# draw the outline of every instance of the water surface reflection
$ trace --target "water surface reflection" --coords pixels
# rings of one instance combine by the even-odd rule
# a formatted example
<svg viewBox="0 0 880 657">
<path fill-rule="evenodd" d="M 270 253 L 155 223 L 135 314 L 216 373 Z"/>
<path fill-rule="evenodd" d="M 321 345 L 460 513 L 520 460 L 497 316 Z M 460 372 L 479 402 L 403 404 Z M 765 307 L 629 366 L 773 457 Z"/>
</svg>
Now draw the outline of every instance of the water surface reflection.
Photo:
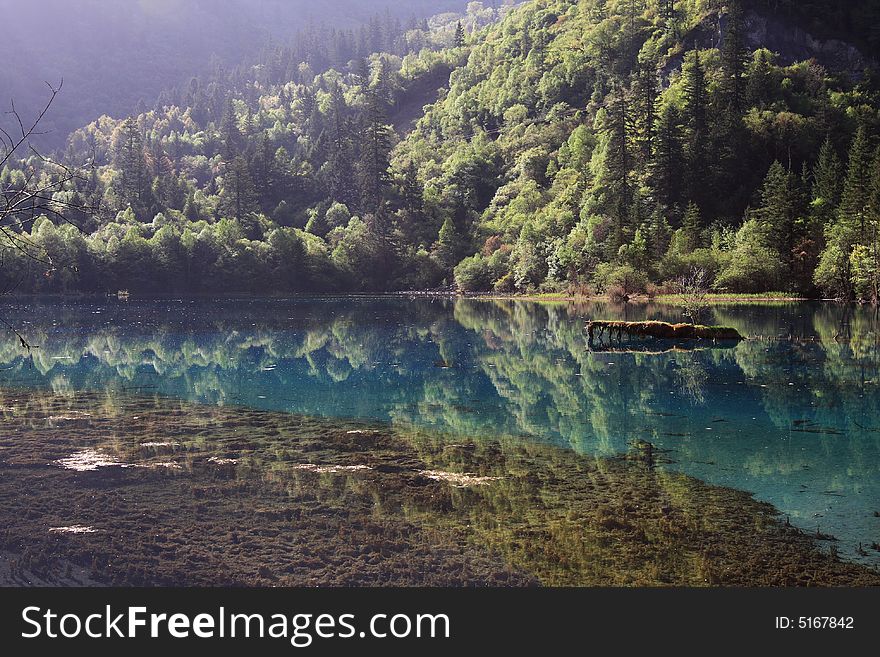
<svg viewBox="0 0 880 657">
<path fill-rule="evenodd" d="M 688 474 L 708 482 L 748 491 L 779 508 L 798 527 L 839 537 L 839 550 L 852 559 L 880 564 L 880 553 L 869 547 L 880 540 L 880 418 L 878 322 L 871 310 L 811 304 L 716 306 L 713 322 L 737 327 L 744 335 L 761 336 L 732 348 L 660 353 L 597 353 L 588 351 L 583 327 L 586 319 L 679 319 L 679 312 L 671 306 L 611 306 L 603 304 L 540 304 L 514 301 L 369 299 L 314 300 L 38 302 L 4 307 L 5 316 L 18 317 L 27 339 L 40 347 L 27 355 L 10 335 L 0 342 L 0 387 L 41 389 L 63 394 L 79 391 L 109 391 L 134 395 L 159 395 L 207 405 L 281 411 L 324 418 L 351 418 L 433 430 L 450 442 L 507 440 L 564 447 L 584 455 L 614 456 L 645 442 L 657 448 L 658 468 Z"/>
</svg>

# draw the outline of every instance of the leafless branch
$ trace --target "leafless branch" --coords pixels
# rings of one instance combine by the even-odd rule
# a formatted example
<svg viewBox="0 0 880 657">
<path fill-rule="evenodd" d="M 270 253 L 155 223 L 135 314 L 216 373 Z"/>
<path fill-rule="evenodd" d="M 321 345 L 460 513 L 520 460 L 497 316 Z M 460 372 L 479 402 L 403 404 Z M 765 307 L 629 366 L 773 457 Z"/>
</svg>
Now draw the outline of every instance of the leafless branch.
<svg viewBox="0 0 880 657">
<path fill-rule="evenodd" d="M 709 292 L 709 276 L 707 271 L 700 267 L 694 267 L 686 274 L 681 276 L 676 282 L 677 293 L 682 296 L 684 316 L 693 324 L 699 324 L 709 305 L 707 299 Z"/>
<path fill-rule="evenodd" d="M 31 236 L 25 228 L 39 216 L 47 216 L 57 223 L 65 222 L 81 229 L 71 218 L 71 214 L 97 215 L 101 209 L 85 203 L 71 200 L 69 194 L 76 193 L 76 182 L 88 180 L 83 173 L 94 167 L 93 161 L 80 166 L 75 166 L 55 160 L 42 154 L 30 141 L 32 137 L 43 134 L 38 128 L 52 106 L 63 85 L 63 79 L 57 88 L 47 83 L 51 94 L 33 122 L 25 122 L 12 100 L 10 103 L 11 110 L 6 113 L 17 127 L 16 136 L 0 126 L 0 170 L 11 164 L 18 172 L 11 182 L 0 182 L 0 249 L 18 253 L 52 271 L 57 267 L 50 256 Z M 0 324 L 15 333 L 24 348 L 31 349 L 26 339 L 8 322 L 0 317 Z"/>
</svg>

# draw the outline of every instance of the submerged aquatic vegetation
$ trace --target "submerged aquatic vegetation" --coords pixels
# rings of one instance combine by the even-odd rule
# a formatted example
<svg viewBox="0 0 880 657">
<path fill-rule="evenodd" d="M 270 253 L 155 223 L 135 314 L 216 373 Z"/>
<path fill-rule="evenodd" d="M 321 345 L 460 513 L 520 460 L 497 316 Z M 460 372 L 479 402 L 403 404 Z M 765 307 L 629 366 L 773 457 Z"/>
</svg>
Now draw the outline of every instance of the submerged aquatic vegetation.
<svg viewBox="0 0 880 657">
<path fill-rule="evenodd" d="M 42 348 L 24 356 L 13 340 L 0 340 L 0 381 L 11 388 L 52 390 L 70 399 L 12 391 L 2 396 L 4 424 L 46 439 L 40 467 L 90 448 L 125 465 L 82 471 L 75 485 L 128 486 L 136 480 L 173 474 L 198 483 L 180 493 L 211 501 L 217 481 L 261 481 L 325 501 L 374 489 L 384 511 L 400 501 L 386 502 L 387 488 L 432 490 L 437 483 L 448 498 L 459 504 L 515 484 L 522 475 L 507 462 L 493 471 L 493 453 L 469 457 L 476 443 L 496 444 L 505 436 L 517 436 L 517 450 L 529 442 L 550 442 L 590 456 L 615 457 L 640 439 L 657 447 L 652 456 L 660 469 L 684 472 L 702 480 L 753 492 L 789 515 L 794 526 L 814 533 L 814 514 L 822 513 L 822 530 L 838 535 L 841 557 L 877 566 L 880 556 L 870 549 L 866 557 L 856 549 L 877 540 L 875 519 L 880 483 L 880 398 L 871 382 L 880 380 L 877 319 L 863 309 L 800 305 L 736 308 L 714 304 L 709 324 L 736 326 L 745 336 L 764 335 L 718 350 L 719 343 L 667 344 L 627 340 L 602 354 L 586 351 L 584 324 L 591 318 L 680 320 L 680 310 L 652 303 L 619 309 L 597 302 L 549 306 L 513 301 L 345 300 L 160 302 L 43 301 L 15 307 Z M 503 477 L 490 485 L 460 488 L 419 475 L 423 470 Z M 120 393 L 171 397 L 225 406 L 225 410 L 161 401 L 161 411 L 143 406 L 156 400 L 120 401 Z M 409 456 L 413 439 L 426 426 L 442 438 L 430 450 Z M 17 436 L 0 436 L 0 458 L 22 459 Z M 319 474 L 293 465 L 364 466 L 374 470 Z M 297 414 L 244 412 L 239 406 Z M 456 365 L 450 371 L 431 366 L 438 360 Z M 541 463 L 528 463 L 521 471 L 540 472 Z M 97 307 L 104 313 L 98 325 L 91 311 Z M 83 388 L 102 392 L 81 398 Z M 316 421 L 317 416 L 352 419 Z"/>
<path fill-rule="evenodd" d="M 122 462 L 115 456 L 91 449 L 85 449 L 67 457 L 55 460 L 50 464 L 66 469 L 81 472 L 95 471 L 101 468 L 117 467 L 122 468 L 156 468 L 181 469 L 181 465 L 175 462 L 167 461 L 136 463 L 130 463 Z"/>
<path fill-rule="evenodd" d="M 17 391 L 15 400 L 0 389 L 0 402 L 22 411 L 7 423 L 0 477 L 0 519 L 5 527 L 0 550 L 31 555 L 31 565 L 45 581 L 66 582 L 60 574 L 68 564 L 87 569 L 92 580 L 117 585 L 399 585 L 652 585 L 843 585 L 880 584 L 878 571 L 836 559 L 817 549 L 813 538 L 780 522 L 774 509 L 741 492 L 712 486 L 686 476 L 644 467 L 644 462 L 583 456 L 562 448 L 509 437 L 476 441 L 449 440 L 441 433 L 263 411 L 194 405 L 162 398 Z M 90 421 L 62 428 L 29 421 L 27 409 L 34 407 L 60 413 L 78 409 L 92 413 Z M 185 460 L 173 465 L 141 447 L 171 434 L 178 438 Z M 60 462 L 82 466 L 74 469 L 58 467 Z"/>
</svg>

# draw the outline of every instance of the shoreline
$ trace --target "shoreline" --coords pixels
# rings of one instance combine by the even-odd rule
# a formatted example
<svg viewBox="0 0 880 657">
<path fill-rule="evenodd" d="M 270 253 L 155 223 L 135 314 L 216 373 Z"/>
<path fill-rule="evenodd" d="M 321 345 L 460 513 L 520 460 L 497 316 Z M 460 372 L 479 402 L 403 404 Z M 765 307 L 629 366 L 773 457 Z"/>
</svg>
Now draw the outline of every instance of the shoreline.
<svg viewBox="0 0 880 657">
<path fill-rule="evenodd" d="M 534 302 L 563 303 L 594 303 L 601 302 L 619 305 L 643 305 L 653 303 L 669 305 L 678 305 L 685 302 L 681 295 L 659 295 L 652 297 L 641 295 L 630 297 L 627 301 L 619 302 L 614 301 L 606 295 L 598 295 L 584 296 L 560 294 L 532 295 L 527 295 L 508 296 L 500 295 L 476 296 L 464 296 L 460 298 L 469 298 L 491 300 L 517 300 Z M 833 300 L 815 299 L 791 296 L 741 295 L 728 295 L 709 295 L 705 301 L 710 305 L 714 304 L 783 303 L 839 303 Z"/>
<path fill-rule="evenodd" d="M 132 295 L 122 298 L 114 294 L 8 293 L 0 297 L 0 303 L 34 300 L 71 301 L 143 301 L 248 299 L 261 300 L 370 299 L 430 299 L 453 300 L 461 299 L 495 301 L 517 301 L 557 303 L 582 303 L 597 302 L 614 303 L 620 305 L 657 303 L 675 305 L 684 302 L 683 295 L 676 294 L 646 295 L 635 295 L 624 301 L 614 301 L 607 295 L 575 295 L 563 293 L 528 293 L 518 294 L 466 293 L 447 291 L 424 290 L 365 293 L 314 293 L 291 295 L 267 295 L 243 293 L 216 294 L 212 293 L 158 294 Z M 833 299 L 811 298 L 785 294 L 768 293 L 764 294 L 708 294 L 705 299 L 709 304 L 736 303 L 821 303 L 860 306 L 867 305 L 856 302 L 849 302 Z"/>
</svg>

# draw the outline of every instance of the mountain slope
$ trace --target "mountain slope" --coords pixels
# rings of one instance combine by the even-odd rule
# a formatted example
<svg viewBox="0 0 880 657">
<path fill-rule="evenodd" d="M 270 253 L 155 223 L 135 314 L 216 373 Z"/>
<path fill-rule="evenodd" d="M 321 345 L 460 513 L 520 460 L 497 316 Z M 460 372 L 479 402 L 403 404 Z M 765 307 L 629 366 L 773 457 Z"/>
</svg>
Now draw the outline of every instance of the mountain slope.
<svg viewBox="0 0 880 657">
<path fill-rule="evenodd" d="M 95 172 L 67 193 L 103 206 L 104 217 L 81 217 L 88 234 L 38 217 L 21 217 L 28 239 L 51 256 L 50 275 L 31 264 L 23 286 L 38 291 L 228 292 L 379 291 L 455 285 L 466 291 L 522 292 L 590 289 L 620 297 L 689 285 L 733 292 L 781 291 L 880 301 L 880 88 L 866 34 L 839 29 L 849 23 L 817 9 L 828 25 L 827 39 L 805 33 L 803 15 L 797 21 L 757 0 L 534 0 L 496 9 L 472 2 L 466 15 L 436 17 L 396 41 L 397 52 L 341 59 L 329 71 L 297 61 L 298 50 L 282 49 L 229 75 L 192 80 L 154 109 L 123 120 L 105 117 L 72 134 L 67 153 L 73 160 L 96 156 Z M 0 171 L 0 186 L 24 179 L 22 170 Z M 419 105 L 433 100 L 437 98 L 410 130 Z M 853 15 L 871 3 L 856 2 Z"/>
<path fill-rule="evenodd" d="M 527 4 L 499 25 L 489 28 L 471 52 L 467 65 L 453 73 L 448 95 L 428 112 L 396 154 L 397 167 L 416 166 L 425 187 L 435 228 L 445 227 L 446 241 L 454 247 L 450 262 L 479 250 L 457 269 L 457 282 L 466 289 L 511 291 L 588 284 L 600 290 L 620 285 L 629 293 L 645 289 L 646 283 L 679 279 L 697 266 L 719 288 L 743 291 L 775 289 L 809 292 L 841 200 L 839 191 L 824 199 L 816 188 L 817 169 L 834 156 L 834 187 L 842 189 L 847 176 L 846 153 L 859 130 L 865 135 L 863 150 L 872 152 L 878 125 L 878 88 L 869 68 L 877 62 L 845 41 L 819 41 L 761 3 L 538 0 Z M 844 251 L 868 238 L 862 229 L 843 241 Z M 854 294 L 852 287 L 832 285 L 834 293 Z M 866 204 L 867 192 L 854 203 Z"/>
<path fill-rule="evenodd" d="M 162 91 L 212 71 L 218 63 L 230 68 L 244 62 L 254 62 L 261 48 L 270 42 L 285 43 L 298 31 L 323 25 L 344 29 L 358 29 L 374 16 L 389 12 L 398 21 L 465 7 L 465 0 L 416 0 L 403 3 L 390 0 L 336 0 L 320 3 L 303 0 L 51 0 L 0 0 L 0 12 L 9 28 L 4 33 L 4 64 L 0 71 L 0 86 L 4 106 L 14 97 L 19 108 L 30 117 L 41 107 L 47 96 L 46 81 L 56 85 L 64 78 L 64 90 L 42 129 L 53 131 L 40 142 L 54 147 L 63 144 L 68 133 L 104 114 L 123 116 L 133 112 L 141 100 L 151 106 Z"/>
</svg>

